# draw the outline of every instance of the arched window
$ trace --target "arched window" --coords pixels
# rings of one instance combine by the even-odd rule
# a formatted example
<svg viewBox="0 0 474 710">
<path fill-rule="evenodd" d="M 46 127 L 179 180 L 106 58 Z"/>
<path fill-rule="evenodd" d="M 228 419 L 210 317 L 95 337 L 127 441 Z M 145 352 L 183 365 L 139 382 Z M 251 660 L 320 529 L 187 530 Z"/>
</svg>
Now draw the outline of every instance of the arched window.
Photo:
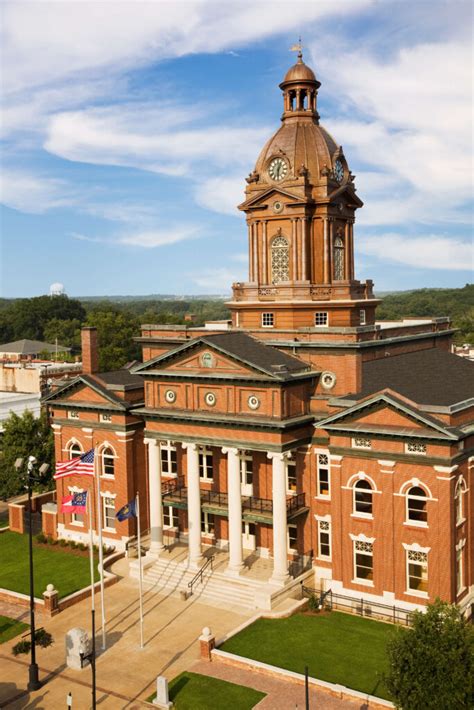
<svg viewBox="0 0 474 710">
<path fill-rule="evenodd" d="M 407 493 L 407 520 L 419 523 L 427 523 L 427 496 L 425 491 L 419 486 L 412 486 Z"/>
<path fill-rule="evenodd" d="M 354 491 L 354 504 L 353 508 L 355 514 L 370 515 L 371 517 L 373 510 L 373 495 L 372 488 L 369 482 L 365 480 L 360 480 L 355 483 L 353 491 Z"/>
<path fill-rule="evenodd" d="M 69 446 L 68 451 L 68 456 L 70 460 L 76 458 L 82 454 L 83 452 L 82 448 L 80 444 L 76 442 L 72 442 Z"/>
<path fill-rule="evenodd" d="M 114 452 L 111 447 L 106 447 L 101 451 L 102 474 L 103 476 L 114 477 L 114 464 L 115 456 Z"/>
<path fill-rule="evenodd" d="M 289 265 L 289 245 L 287 239 L 282 236 L 278 236 L 273 239 L 271 246 L 271 259 L 272 283 L 276 283 L 285 282 L 290 280 Z"/>
<path fill-rule="evenodd" d="M 344 244 L 343 239 L 339 236 L 337 236 L 334 241 L 333 253 L 334 273 L 334 280 L 344 280 L 345 276 L 344 257 Z"/>
<path fill-rule="evenodd" d="M 456 524 L 459 524 L 465 520 L 464 512 L 464 503 L 465 483 L 462 477 L 457 483 L 455 491 L 455 514 Z"/>
</svg>

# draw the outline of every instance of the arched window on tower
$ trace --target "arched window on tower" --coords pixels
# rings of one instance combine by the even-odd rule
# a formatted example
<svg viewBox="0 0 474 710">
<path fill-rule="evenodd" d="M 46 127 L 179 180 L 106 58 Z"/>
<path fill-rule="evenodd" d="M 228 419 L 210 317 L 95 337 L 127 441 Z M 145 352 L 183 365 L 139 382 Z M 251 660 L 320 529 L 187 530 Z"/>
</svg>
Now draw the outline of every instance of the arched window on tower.
<svg viewBox="0 0 474 710">
<path fill-rule="evenodd" d="M 345 276 L 345 270 L 344 263 L 345 259 L 344 250 L 344 244 L 343 240 L 340 236 L 336 236 L 334 242 L 333 252 L 334 274 L 334 280 L 338 281 L 340 280 L 344 280 Z"/>
<path fill-rule="evenodd" d="M 290 280 L 289 265 L 289 245 L 287 239 L 280 235 L 274 238 L 271 244 L 271 261 L 272 283 L 286 282 Z"/>
</svg>

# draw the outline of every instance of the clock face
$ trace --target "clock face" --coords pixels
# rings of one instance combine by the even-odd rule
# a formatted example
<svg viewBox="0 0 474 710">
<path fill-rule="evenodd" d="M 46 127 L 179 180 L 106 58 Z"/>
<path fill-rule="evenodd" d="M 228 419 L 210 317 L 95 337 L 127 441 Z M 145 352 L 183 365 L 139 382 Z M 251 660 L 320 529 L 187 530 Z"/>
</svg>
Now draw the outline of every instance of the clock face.
<svg viewBox="0 0 474 710">
<path fill-rule="evenodd" d="M 286 162 L 283 158 L 277 157 L 272 160 L 269 165 L 268 171 L 270 178 L 276 181 L 280 181 L 284 179 L 288 172 L 288 167 Z"/>
<path fill-rule="evenodd" d="M 344 177 L 344 167 L 341 161 L 342 160 L 337 159 L 334 166 L 334 176 L 338 183 L 341 183 Z"/>
</svg>

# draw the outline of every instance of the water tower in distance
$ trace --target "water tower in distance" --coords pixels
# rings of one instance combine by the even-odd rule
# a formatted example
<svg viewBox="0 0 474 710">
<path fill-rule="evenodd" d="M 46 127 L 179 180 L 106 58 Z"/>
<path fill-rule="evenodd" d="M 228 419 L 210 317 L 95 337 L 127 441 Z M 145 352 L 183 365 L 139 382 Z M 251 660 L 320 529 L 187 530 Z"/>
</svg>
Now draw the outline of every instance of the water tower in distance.
<svg viewBox="0 0 474 710">
<path fill-rule="evenodd" d="M 51 297 L 56 296 L 60 296 L 65 294 L 65 288 L 63 284 L 58 282 L 56 282 L 50 285 L 49 294 Z"/>
</svg>

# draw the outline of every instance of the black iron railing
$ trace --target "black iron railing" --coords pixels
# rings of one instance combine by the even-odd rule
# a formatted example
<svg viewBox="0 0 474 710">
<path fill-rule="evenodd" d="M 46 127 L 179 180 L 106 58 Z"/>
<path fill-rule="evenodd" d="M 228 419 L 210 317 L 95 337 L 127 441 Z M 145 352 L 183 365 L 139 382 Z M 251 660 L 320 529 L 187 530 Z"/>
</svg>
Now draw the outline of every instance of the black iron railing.
<svg viewBox="0 0 474 710">
<path fill-rule="evenodd" d="M 290 497 L 287 500 L 287 513 L 290 514 L 298 510 L 305 505 L 305 493 L 301 493 Z"/>
<path fill-rule="evenodd" d="M 162 495 L 168 495 L 174 493 L 175 491 L 183 489 L 185 485 L 185 475 L 181 475 L 176 478 L 163 482 L 161 487 Z"/>
<path fill-rule="evenodd" d="M 307 598 L 314 597 L 318 599 L 320 608 L 333 609 L 337 609 L 362 616 L 381 619 L 396 624 L 402 624 L 408 626 L 412 625 L 412 612 L 394 605 L 387 605 L 359 598 L 335 593 L 330 589 L 325 591 L 307 587 L 302 584 L 302 596 Z"/>
<path fill-rule="evenodd" d="M 302 554 L 298 554 L 297 557 L 293 558 L 289 564 L 289 573 L 292 578 L 295 578 L 312 568 L 313 556 L 313 550 L 310 550 Z"/>
<path fill-rule="evenodd" d="M 212 572 L 213 568 L 213 564 L 214 556 L 210 556 L 191 580 L 187 585 L 189 589 L 189 594 L 192 595 L 193 593 L 193 586 L 199 581 L 201 584 L 203 580 L 203 574 L 209 566 Z"/>
</svg>

